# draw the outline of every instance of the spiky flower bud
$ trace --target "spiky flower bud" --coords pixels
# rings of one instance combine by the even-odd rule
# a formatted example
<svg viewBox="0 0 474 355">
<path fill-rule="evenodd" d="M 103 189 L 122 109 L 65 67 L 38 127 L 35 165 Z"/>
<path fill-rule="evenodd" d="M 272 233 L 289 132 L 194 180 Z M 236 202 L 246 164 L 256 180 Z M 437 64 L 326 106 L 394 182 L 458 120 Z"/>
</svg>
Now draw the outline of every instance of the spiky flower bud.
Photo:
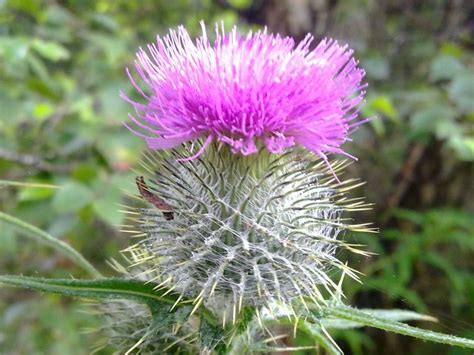
<svg viewBox="0 0 474 355">
<path fill-rule="evenodd" d="M 359 227 L 349 224 L 345 212 L 362 207 L 362 202 L 348 199 L 345 195 L 352 182 L 338 183 L 325 162 L 302 150 L 292 150 L 279 155 L 269 154 L 263 150 L 253 157 L 235 156 L 228 148 L 212 145 L 200 158 L 190 161 L 181 161 L 189 152 L 189 148 L 175 149 L 169 154 L 148 154 L 144 164 L 148 171 L 147 188 L 168 203 L 167 215 L 154 206 L 140 209 L 139 225 L 144 238 L 130 249 L 138 266 L 142 269 L 149 279 L 155 275 L 156 281 L 177 290 L 187 297 L 196 298 L 196 305 L 204 300 L 222 301 L 236 312 L 244 305 L 258 306 L 276 301 L 288 303 L 298 297 L 310 297 L 317 301 L 321 300 L 321 288 L 333 292 L 335 285 L 327 273 L 335 268 L 344 269 L 353 275 L 335 255 L 337 249 L 354 249 L 339 238 L 342 231 Z M 332 169 L 339 170 L 344 167 L 344 162 L 335 162 Z"/>
</svg>

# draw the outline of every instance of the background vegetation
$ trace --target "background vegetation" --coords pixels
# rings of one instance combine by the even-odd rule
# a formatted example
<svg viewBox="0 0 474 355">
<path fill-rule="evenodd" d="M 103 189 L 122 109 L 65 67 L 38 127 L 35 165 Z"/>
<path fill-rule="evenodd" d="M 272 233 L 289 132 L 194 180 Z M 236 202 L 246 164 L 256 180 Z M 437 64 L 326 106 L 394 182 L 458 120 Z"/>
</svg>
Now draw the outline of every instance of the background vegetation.
<svg viewBox="0 0 474 355">
<path fill-rule="evenodd" d="M 317 39 L 327 35 L 351 44 L 367 73 L 368 92 L 364 115 L 379 117 L 358 131 L 349 150 L 361 159 L 347 173 L 368 182 L 359 192 L 375 203 L 374 211 L 358 217 L 365 221 L 375 221 L 382 231 L 377 236 L 354 236 L 377 255 L 370 258 L 352 260 L 353 266 L 365 273 L 363 285 L 347 280 L 345 287 L 349 303 L 360 307 L 405 308 L 431 314 L 439 318 L 439 324 L 422 324 L 437 330 L 474 338 L 474 223 L 473 214 L 474 148 L 474 7 L 469 0 L 396 1 L 266 0 L 201 1 L 187 0 L 160 1 L 0 0 L 0 179 L 60 185 L 58 189 L 0 187 L 0 209 L 45 229 L 58 238 L 66 240 L 80 250 L 107 275 L 114 273 L 104 262 L 128 244 L 128 237 L 119 232 L 123 217 L 119 204 L 127 201 L 123 189 L 133 192 L 134 168 L 144 144 L 121 126 L 131 108 L 118 97 L 119 90 L 132 91 L 123 69 L 133 63 L 134 51 L 171 27 L 183 23 L 192 33 L 198 33 L 200 18 L 210 25 L 222 19 L 229 28 L 235 22 L 244 29 L 267 25 L 270 30 L 300 38 L 310 31 Z M 100 318 L 81 312 L 81 301 L 0 288 L 0 354 L 86 354 L 101 334 L 85 335 L 81 329 L 98 327 Z M 20 237 L 5 224 L 0 224 L 0 273 L 64 277 L 81 276 L 81 272 L 61 256 Z M 432 353 L 461 354 L 462 350 L 430 344 L 374 330 L 355 330 L 335 335 L 348 353 L 360 354 L 395 353 L 425 354 Z M 297 339 L 302 345 L 309 340 Z"/>
</svg>

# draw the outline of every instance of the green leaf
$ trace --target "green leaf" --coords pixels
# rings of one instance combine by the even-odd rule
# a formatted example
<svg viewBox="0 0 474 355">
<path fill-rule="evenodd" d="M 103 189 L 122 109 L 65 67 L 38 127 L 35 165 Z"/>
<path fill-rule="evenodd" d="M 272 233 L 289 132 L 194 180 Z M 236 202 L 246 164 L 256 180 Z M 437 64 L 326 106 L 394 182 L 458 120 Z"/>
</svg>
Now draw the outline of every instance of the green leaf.
<svg viewBox="0 0 474 355">
<path fill-rule="evenodd" d="M 0 283 L 4 284 L 33 290 L 59 294 L 67 296 L 97 299 L 124 299 L 144 303 L 154 308 L 157 304 L 163 304 L 174 305 L 180 295 L 170 292 L 165 295 L 166 289 L 160 288 L 160 291 L 155 290 L 156 284 L 131 279 L 107 278 L 92 280 L 62 279 L 50 279 L 30 277 L 5 275 L 0 277 Z"/>
<path fill-rule="evenodd" d="M 46 199 L 50 197 L 54 194 L 52 190 L 48 189 L 39 188 L 31 187 L 33 188 L 28 188 L 22 189 L 20 193 L 18 195 L 18 200 L 21 201 L 30 201 L 41 200 Z"/>
<path fill-rule="evenodd" d="M 134 181 L 134 176 L 129 176 L 129 174 L 123 175 L 107 176 L 108 182 L 103 178 L 96 179 L 92 184 L 96 198 L 92 206 L 93 211 L 99 218 L 112 225 L 121 224 L 124 218 L 124 213 L 120 211 L 118 204 L 121 202 L 123 195 L 121 189 L 128 185 L 130 181 Z"/>
<path fill-rule="evenodd" d="M 452 42 L 444 42 L 441 47 L 440 50 L 441 54 L 452 56 L 457 58 L 461 57 L 464 53 L 464 49 L 459 44 Z"/>
<path fill-rule="evenodd" d="M 250 7 L 252 5 L 252 1 L 250 0 L 229 0 L 228 2 L 233 6 L 237 8 L 242 9 Z"/>
<path fill-rule="evenodd" d="M 98 149 L 106 159 L 108 163 L 116 169 L 124 171 L 135 161 L 137 154 L 141 148 L 141 142 L 127 132 L 126 132 L 121 129 L 120 131 L 105 133 L 98 137 L 97 146 Z"/>
<path fill-rule="evenodd" d="M 111 225 L 115 226 L 119 224 L 123 221 L 124 217 L 124 212 L 120 211 L 118 206 L 119 198 L 116 199 L 98 200 L 93 203 L 93 209 L 96 215 L 101 219 Z"/>
<path fill-rule="evenodd" d="M 249 324 L 254 320 L 255 314 L 255 309 L 251 307 L 244 307 L 241 311 L 236 323 L 234 327 L 236 334 L 239 334 L 246 331 L 248 328 Z"/>
<path fill-rule="evenodd" d="M 399 322 L 374 315 L 358 309 L 341 305 L 339 306 L 335 306 L 323 307 L 322 309 L 325 314 L 341 319 L 360 323 L 366 326 L 377 328 L 396 333 L 434 342 L 450 345 L 474 349 L 474 340 L 459 337 L 422 329 Z"/>
<path fill-rule="evenodd" d="M 448 145 L 455 151 L 459 159 L 466 161 L 474 161 L 474 137 L 465 137 L 455 136 L 448 141 Z"/>
<path fill-rule="evenodd" d="M 453 119 L 445 118 L 435 123 L 435 134 L 438 139 L 449 139 L 455 137 L 461 136 L 463 132 L 463 127 Z"/>
<path fill-rule="evenodd" d="M 398 116 L 398 112 L 395 107 L 392 100 L 389 96 L 385 95 L 376 95 L 378 96 L 368 97 L 367 102 L 362 109 L 362 115 L 369 117 L 375 117 L 376 119 L 371 120 L 370 123 L 373 127 L 375 131 L 379 136 L 383 136 L 386 130 L 384 120 L 379 118 L 382 114 L 382 118 L 387 118 L 393 122 L 398 123 L 399 119 Z"/>
<path fill-rule="evenodd" d="M 252 334 L 255 327 L 256 327 L 257 319 L 255 315 L 255 309 L 252 307 L 244 307 L 241 312 L 238 318 L 236 323 L 233 327 L 232 334 L 232 342 L 227 349 L 228 355 L 238 355 L 242 353 L 246 353 L 250 351 L 251 344 L 251 338 L 250 334 Z"/>
<path fill-rule="evenodd" d="M 459 134 L 460 132 L 460 127 L 456 126 L 454 120 L 456 113 L 448 106 L 438 104 L 434 104 L 416 111 L 410 118 L 410 127 L 413 133 L 417 135 L 436 134 L 440 136 L 439 138 L 445 138 L 450 135 Z M 448 127 L 450 131 L 447 131 Z"/>
<path fill-rule="evenodd" d="M 94 200 L 94 196 L 91 190 L 86 186 L 79 183 L 71 182 L 64 185 L 54 196 L 52 204 L 56 211 L 61 213 L 74 212 L 80 209 L 88 204 Z"/>
<path fill-rule="evenodd" d="M 0 188 L 3 186 L 22 187 L 18 195 L 18 201 L 28 201 L 45 199 L 53 195 L 53 189 L 57 189 L 61 187 L 60 186 L 39 182 L 28 182 L 5 180 L 0 180 Z"/>
<path fill-rule="evenodd" d="M 53 190 L 49 188 L 37 187 L 28 187 L 21 189 L 21 190 L 18 195 L 18 200 L 21 201 L 30 201 L 41 200 L 46 199 L 50 197 L 54 194 Z"/>
<path fill-rule="evenodd" d="M 75 180 L 80 181 L 86 183 L 92 180 L 97 176 L 98 172 L 97 166 L 93 164 L 89 163 L 79 163 L 74 169 L 72 173 L 72 177 L 73 176 Z"/>
<path fill-rule="evenodd" d="M 0 129 L 6 133 L 7 124 L 10 130 L 14 126 L 10 127 L 11 122 L 17 122 L 18 118 L 25 110 L 25 108 L 19 100 L 13 96 L 11 92 L 7 92 L 4 88 L 0 88 L 0 107 L 2 108 L 0 111 Z M 1 46 L 1 40 L 0 42 L 0 48 Z"/>
<path fill-rule="evenodd" d="M 452 82 L 448 89 L 449 96 L 458 107 L 462 110 L 467 113 L 474 112 L 474 73 L 469 72 L 457 76 Z"/>
<path fill-rule="evenodd" d="M 371 315 L 393 321 L 397 321 L 401 322 L 413 320 L 424 321 L 437 321 L 436 318 L 411 311 L 395 309 L 386 310 L 370 309 L 361 309 L 361 311 Z M 327 328 L 347 329 L 354 328 L 363 327 L 364 324 L 356 322 L 338 318 L 331 317 L 329 318 L 322 318 L 321 323 Z"/>
<path fill-rule="evenodd" d="M 42 60 L 36 55 L 34 53 L 30 53 L 27 58 L 27 61 L 30 66 L 32 70 L 36 75 L 37 77 L 43 81 L 48 81 L 49 79 L 49 75 L 48 70 L 46 66 Z"/>
<path fill-rule="evenodd" d="M 218 354 L 221 354 L 225 348 L 225 342 L 224 344 L 225 336 L 224 331 L 221 327 L 214 324 L 208 321 L 205 317 L 201 317 L 200 325 L 200 329 L 199 334 L 200 332 L 202 346 L 203 346 L 210 350 Z"/>
<path fill-rule="evenodd" d="M 190 308 L 191 301 L 180 298 L 180 294 L 171 291 L 162 287 L 158 288 L 156 283 L 147 283 L 143 281 L 133 279 L 113 278 L 105 278 L 90 280 L 64 279 L 51 279 L 5 275 L 0 277 L 0 283 L 12 286 L 68 296 L 96 299 L 123 299 L 142 303 L 148 305 L 155 322 L 160 326 L 168 321 L 167 316 L 162 314 L 165 308 L 170 313 L 172 308 L 175 310 L 182 307 Z M 203 306 L 200 306 L 198 311 L 208 326 L 216 328 L 217 321 L 215 319 L 213 314 Z M 185 313 L 189 314 L 187 310 Z"/>
<path fill-rule="evenodd" d="M 34 117 L 40 120 L 43 120 L 49 117 L 54 112 L 54 108 L 52 105 L 42 102 L 44 103 L 38 103 L 34 108 L 32 113 Z"/>
<path fill-rule="evenodd" d="M 366 70 L 369 77 L 374 79 L 379 80 L 387 79 L 390 74 L 390 66 L 388 61 L 385 57 L 379 56 L 373 56 L 364 60 L 362 65 Z"/>
<path fill-rule="evenodd" d="M 386 95 L 378 95 L 380 96 L 376 96 L 372 99 L 371 99 L 369 104 L 372 109 L 383 114 L 393 121 L 397 121 L 398 115 L 398 113 L 390 97 Z"/>
<path fill-rule="evenodd" d="M 397 208 L 392 211 L 393 214 L 396 218 L 403 219 L 407 220 L 416 225 L 421 225 L 424 223 L 425 219 L 425 215 L 421 212 L 409 209 Z"/>
<path fill-rule="evenodd" d="M 430 76 L 431 80 L 435 81 L 439 80 L 452 79 L 456 75 L 463 71 L 465 69 L 462 63 L 456 58 L 452 56 L 445 55 L 441 55 L 436 57 L 431 64 L 430 72 Z"/>
<path fill-rule="evenodd" d="M 457 270 L 455 265 L 448 259 L 441 255 L 434 252 L 426 252 L 419 258 L 422 260 L 438 269 L 442 270 L 450 281 L 450 287 L 453 291 L 463 295 L 463 288 L 468 286 L 463 282 L 462 273 Z"/>
<path fill-rule="evenodd" d="M 112 124 L 121 123 L 124 117 L 126 117 L 129 111 L 129 105 L 119 96 L 118 92 L 118 88 L 124 87 L 125 83 L 121 80 L 118 80 L 113 82 L 108 83 L 107 86 L 102 87 L 98 93 L 96 99 L 101 102 L 101 117 L 104 121 Z"/>
<path fill-rule="evenodd" d="M 0 36 L 0 58 L 4 59 L 9 64 L 13 64 L 17 61 L 17 65 L 22 61 L 26 59 L 28 55 L 29 49 L 28 41 L 22 37 L 12 37 Z"/>
<path fill-rule="evenodd" d="M 35 39 L 32 43 L 32 48 L 39 54 L 45 58 L 55 62 L 62 60 L 68 59 L 70 55 L 67 49 L 61 45 L 55 42 L 50 41 L 46 41 L 39 39 Z"/>
</svg>

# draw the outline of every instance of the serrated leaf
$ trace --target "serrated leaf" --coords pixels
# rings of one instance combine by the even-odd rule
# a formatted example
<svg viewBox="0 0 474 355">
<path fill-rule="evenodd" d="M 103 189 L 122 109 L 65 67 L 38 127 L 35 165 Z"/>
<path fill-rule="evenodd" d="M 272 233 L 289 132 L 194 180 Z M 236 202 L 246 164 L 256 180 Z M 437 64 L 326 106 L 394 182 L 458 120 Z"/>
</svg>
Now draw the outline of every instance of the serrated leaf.
<svg viewBox="0 0 474 355">
<path fill-rule="evenodd" d="M 173 305 L 179 297 L 178 294 L 170 292 L 164 296 L 165 291 L 162 287 L 159 291 L 155 290 L 156 284 L 150 283 L 145 283 L 141 281 L 129 279 L 111 278 L 107 278 L 92 280 L 62 279 L 50 279 L 30 277 L 5 275 L 0 277 L 0 283 L 12 286 L 20 287 L 33 290 L 59 294 L 68 296 L 98 299 L 125 299 L 144 303 L 150 306 L 155 306 L 158 304 L 164 304 Z"/>
<path fill-rule="evenodd" d="M 161 326 L 169 320 L 163 311 L 170 312 L 173 308 L 173 312 L 182 307 L 186 308 L 183 313 L 186 317 L 189 315 L 190 301 L 182 298 L 178 303 L 181 295 L 165 288 L 161 287 L 157 291 L 157 284 L 133 279 L 113 278 L 105 278 L 89 280 L 67 279 L 50 279 L 20 276 L 4 275 L 0 277 L 0 282 L 6 285 L 68 296 L 96 299 L 121 299 L 139 302 L 145 304 L 149 307 L 155 322 Z M 218 328 L 214 325 L 217 324 L 212 313 L 203 306 L 201 306 L 198 311 L 208 326 Z"/>
</svg>

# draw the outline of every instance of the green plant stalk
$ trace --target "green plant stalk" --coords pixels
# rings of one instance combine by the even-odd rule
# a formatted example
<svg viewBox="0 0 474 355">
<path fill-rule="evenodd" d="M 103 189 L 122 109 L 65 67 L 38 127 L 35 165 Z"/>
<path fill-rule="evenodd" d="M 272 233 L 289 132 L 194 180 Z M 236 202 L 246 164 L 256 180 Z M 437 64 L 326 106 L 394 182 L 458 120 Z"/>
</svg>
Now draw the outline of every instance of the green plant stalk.
<svg viewBox="0 0 474 355">
<path fill-rule="evenodd" d="M 459 337 L 451 335 L 434 332 L 429 330 L 425 330 L 399 322 L 386 320 L 382 318 L 374 316 L 354 308 L 345 306 L 337 306 L 333 307 L 323 307 L 322 311 L 326 314 L 339 318 L 363 324 L 367 326 L 373 327 L 400 334 L 410 336 L 424 340 L 450 345 L 468 348 L 474 348 L 474 340 Z"/>
<path fill-rule="evenodd" d="M 46 232 L 13 216 L 0 212 L 0 220 L 26 232 L 31 237 L 42 243 L 46 244 L 66 256 L 75 263 L 80 266 L 95 278 L 101 278 L 102 276 L 100 272 L 91 264 L 76 250 L 66 243 L 52 236 Z"/>
<path fill-rule="evenodd" d="M 37 183 L 23 182 L 7 180 L 0 180 L 0 186 L 4 186 L 23 187 L 37 188 L 54 189 L 58 189 L 62 187 L 58 185 L 47 184 L 41 183 Z"/>
</svg>

